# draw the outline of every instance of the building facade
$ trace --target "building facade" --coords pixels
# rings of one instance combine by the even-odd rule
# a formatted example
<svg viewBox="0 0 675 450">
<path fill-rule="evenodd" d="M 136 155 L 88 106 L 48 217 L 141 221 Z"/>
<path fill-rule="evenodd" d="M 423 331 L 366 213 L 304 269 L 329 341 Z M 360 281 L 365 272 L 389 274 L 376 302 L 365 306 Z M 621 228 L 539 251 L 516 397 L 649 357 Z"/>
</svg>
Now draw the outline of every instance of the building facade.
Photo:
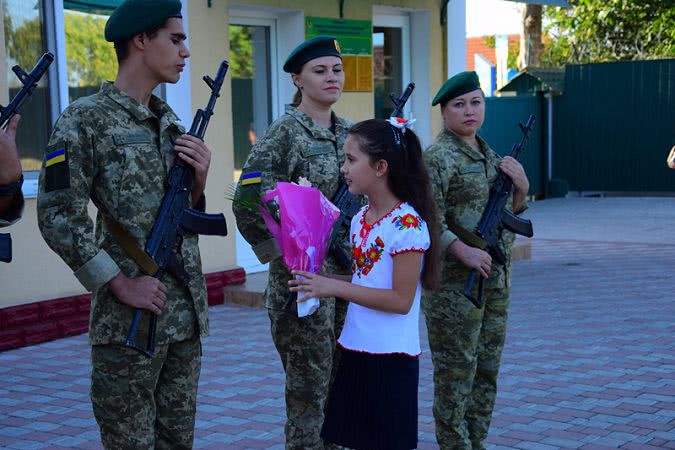
<svg viewBox="0 0 675 450">
<path fill-rule="evenodd" d="M 224 212 L 231 232 L 227 237 L 202 237 L 200 241 L 204 271 L 224 283 L 233 278 L 226 275 L 242 268 L 251 271 L 261 270 L 246 243 L 237 233 L 228 196 L 253 141 L 264 132 L 270 122 L 281 115 L 295 92 L 289 76 L 280 69 L 287 55 L 300 41 L 316 33 L 335 32 L 343 48 L 348 87 L 335 108 L 338 114 L 354 121 L 385 115 L 390 111 L 389 92 L 399 93 L 411 80 L 417 84 L 406 113 L 417 118 L 415 128 L 426 146 L 441 129 L 441 116 L 430 108 L 431 99 L 448 74 L 465 68 L 464 2 L 443 3 L 433 0 L 364 0 L 359 2 L 296 0 L 260 0 L 241 2 L 225 0 L 184 0 L 183 13 L 191 56 L 179 84 L 162 86 L 158 89 L 189 129 L 194 111 L 205 105 L 210 92 L 201 79 L 204 74 L 213 75 L 222 59 L 228 59 L 232 65 L 205 138 L 213 153 L 206 193 L 208 212 Z M 37 178 L 51 127 L 61 111 L 76 98 L 96 92 L 102 80 L 113 78 L 117 67 L 111 45 L 103 40 L 102 27 L 110 10 L 120 1 L 5 0 L 0 5 L 0 103 L 7 104 L 20 86 L 11 68 L 17 63 L 28 72 L 43 52 L 50 51 L 57 55 L 48 75 L 25 107 L 17 141 L 25 173 L 26 207 L 22 221 L 4 231 L 13 234 L 14 262 L 0 265 L 0 310 L 87 294 L 68 268 L 44 243 L 36 222 Z M 448 44 L 462 36 L 456 47 Z M 448 33 L 448 23 L 456 24 Z"/>
</svg>

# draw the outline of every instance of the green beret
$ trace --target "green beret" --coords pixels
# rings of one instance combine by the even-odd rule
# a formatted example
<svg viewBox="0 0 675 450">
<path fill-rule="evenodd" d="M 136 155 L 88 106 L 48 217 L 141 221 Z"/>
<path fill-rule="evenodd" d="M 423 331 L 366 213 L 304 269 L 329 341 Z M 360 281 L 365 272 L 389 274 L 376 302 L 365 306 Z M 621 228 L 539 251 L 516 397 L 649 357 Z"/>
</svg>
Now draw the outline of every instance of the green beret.
<svg viewBox="0 0 675 450">
<path fill-rule="evenodd" d="M 340 51 L 340 47 L 337 40 L 333 37 L 329 36 L 319 36 L 306 40 L 299 45 L 291 52 L 283 66 L 283 71 L 291 73 L 299 73 L 305 63 L 316 58 L 324 56 L 332 56 L 341 57 Z"/>
<path fill-rule="evenodd" d="M 123 41 L 141 33 L 160 27 L 165 23 L 167 19 L 172 17 L 181 18 L 181 4 L 180 0 L 124 0 L 113 12 L 106 24 L 104 33 L 106 41 L 111 42 Z"/>
<path fill-rule="evenodd" d="M 432 107 L 440 103 L 444 103 L 454 98 L 475 90 L 481 88 L 479 78 L 475 71 L 465 71 L 453 76 L 444 83 L 432 101 Z"/>
</svg>

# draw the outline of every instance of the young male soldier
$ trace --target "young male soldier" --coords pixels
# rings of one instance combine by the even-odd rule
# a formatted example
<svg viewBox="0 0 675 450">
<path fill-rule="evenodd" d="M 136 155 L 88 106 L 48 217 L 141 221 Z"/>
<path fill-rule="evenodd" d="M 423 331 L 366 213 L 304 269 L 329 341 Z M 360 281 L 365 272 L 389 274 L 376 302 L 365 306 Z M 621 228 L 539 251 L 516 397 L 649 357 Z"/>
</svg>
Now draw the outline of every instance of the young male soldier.
<svg viewBox="0 0 675 450">
<path fill-rule="evenodd" d="M 20 116 L 16 115 L 9 122 L 6 130 L 0 129 L 0 228 L 8 226 L 18 221 L 21 216 L 24 205 L 24 197 L 21 189 L 22 183 L 22 171 L 15 141 L 16 132 Z"/>
<path fill-rule="evenodd" d="M 65 110 L 57 122 L 49 142 L 39 182 L 38 215 L 40 229 L 49 246 L 72 268 L 77 279 L 93 293 L 89 334 L 92 362 L 91 399 L 104 446 L 111 449 L 192 448 L 197 389 L 201 360 L 200 336 L 208 333 L 206 292 L 196 235 L 187 235 L 177 250 L 177 259 L 191 277 L 186 285 L 168 273 L 159 280 L 144 275 L 119 241 L 112 235 L 111 226 L 118 225 L 129 234 L 140 248 L 144 248 L 165 192 L 166 174 L 178 156 L 195 169 L 195 184 L 192 194 L 193 207 L 204 210 L 204 193 L 211 152 L 203 142 L 186 134 L 173 111 L 151 92 L 162 82 L 176 83 L 190 54 L 184 42 L 186 38 L 181 17 L 181 3 L 177 0 L 125 0 L 113 13 L 106 24 L 105 39 L 115 45 L 119 66 L 116 81 L 103 83 L 99 93 L 76 101 Z M 158 316 L 155 356 L 151 358 L 123 345 L 136 307 L 145 310 L 137 339 L 143 347 L 148 326 L 148 312 Z M 87 213 L 90 198 L 98 209 L 95 229 Z"/>
</svg>

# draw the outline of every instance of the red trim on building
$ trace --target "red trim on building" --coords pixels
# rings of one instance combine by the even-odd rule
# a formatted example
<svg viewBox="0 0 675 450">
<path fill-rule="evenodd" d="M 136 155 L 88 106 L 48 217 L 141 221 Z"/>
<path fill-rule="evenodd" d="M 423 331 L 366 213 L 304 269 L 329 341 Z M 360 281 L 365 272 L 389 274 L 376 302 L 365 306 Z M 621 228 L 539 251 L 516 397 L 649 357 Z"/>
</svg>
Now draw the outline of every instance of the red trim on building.
<svg viewBox="0 0 675 450">
<path fill-rule="evenodd" d="M 43 301 L 0 309 L 0 351 L 12 349 L 36 344 L 55 339 L 86 333 L 88 329 L 91 295 L 86 294 Z M 219 305 L 224 303 L 223 287 L 230 285 L 243 284 L 246 279 L 246 272 L 241 268 L 212 273 L 205 275 L 209 306 Z"/>
</svg>

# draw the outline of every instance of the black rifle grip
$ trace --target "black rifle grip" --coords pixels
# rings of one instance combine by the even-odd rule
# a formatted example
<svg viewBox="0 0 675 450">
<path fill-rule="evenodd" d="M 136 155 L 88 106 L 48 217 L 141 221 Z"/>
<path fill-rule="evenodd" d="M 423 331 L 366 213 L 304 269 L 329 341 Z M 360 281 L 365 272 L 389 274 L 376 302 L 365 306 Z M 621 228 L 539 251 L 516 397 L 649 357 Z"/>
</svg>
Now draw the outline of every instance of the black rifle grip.
<svg viewBox="0 0 675 450">
<path fill-rule="evenodd" d="M 10 234 L 0 234 L 0 262 L 10 263 L 12 260 L 12 243 Z"/>
<path fill-rule="evenodd" d="M 475 307 L 480 309 L 483 305 L 482 299 L 483 297 L 483 277 L 478 274 L 476 270 L 472 270 L 466 282 L 463 294 Z M 479 280 L 478 293 L 477 297 L 472 296 L 473 286 L 474 282 L 477 275 L 479 276 Z"/>
</svg>

